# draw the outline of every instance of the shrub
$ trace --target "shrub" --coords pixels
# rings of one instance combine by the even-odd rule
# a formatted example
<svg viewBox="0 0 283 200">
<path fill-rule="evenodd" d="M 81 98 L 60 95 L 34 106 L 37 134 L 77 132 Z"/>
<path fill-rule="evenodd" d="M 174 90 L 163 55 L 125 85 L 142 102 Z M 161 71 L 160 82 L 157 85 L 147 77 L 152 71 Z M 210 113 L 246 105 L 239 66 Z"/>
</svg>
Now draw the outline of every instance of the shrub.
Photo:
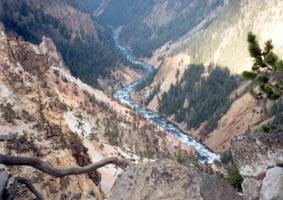
<svg viewBox="0 0 283 200">
<path fill-rule="evenodd" d="M 16 115 L 14 110 L 13 109 L 13 105 L 9 103 L 7 103 L 4 107 L 4 112 L 3 116 L 8 123 L 14 122 L 13 121 Z"/>
<path fill-rule="evenodd" d="M 226 181 L 234 187 L 238 189 L 238 190 L 242 190 L 241 183 L 242 185 L 243 180 L 242 176 L 240 174 L 235 164 L 232 164 L 229 168 L 229 175 L 226 177 L 225 178 Z"/>
</svg>

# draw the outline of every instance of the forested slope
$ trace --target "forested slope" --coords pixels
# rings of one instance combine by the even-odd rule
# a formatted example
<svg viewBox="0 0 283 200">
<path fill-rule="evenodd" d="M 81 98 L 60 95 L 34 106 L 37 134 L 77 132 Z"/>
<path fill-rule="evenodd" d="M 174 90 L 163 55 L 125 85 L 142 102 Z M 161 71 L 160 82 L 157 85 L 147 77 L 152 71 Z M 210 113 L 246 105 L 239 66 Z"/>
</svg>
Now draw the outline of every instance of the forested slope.
<svg viewBox="0 0 283 200">
<path fill-rule="evenodd" d="M 87 9 L 75 0 L 54 1 L 48 0 L 37 0 L 32 2 L 27 0 L 22 1 L 16 0 L 9 1 L 3 0 L 0 4 L 0 19 L 4 24 L 7 30 L 16 33 L 21 36 L 26 40 L 38 44 L 41 40 L 43 35 L 52 38 L 61 53 L 66 64 L 70 69 L 72 74 L 93 86 L 98 87 L 97 79 L 100 77 L 109 77 L 111 71 L 120 63 L 127 62 L 115 47 L 113 42 L 111 29 L 108 29 L 96 23 L 89 14 Z"/>
<path fill-rule="evenodd" d="M 227 68 L 222 68 L 218 67 L 214 68 L 211 66 L 208 67 L 209 76 L 204 77 L 205 67 L 202 65 L 192 65 L 186 69 L 182 77 L 177 80 L 176 84 L 171 84 L 169 91 L 162 93 L 159 103 L 158 111 L 168 117 L 172 116 L 175 121 L 179 123 L 185 123 L 188 129 L 199 128 L 202 123 L 206 121 L 208 122 L 204 129 L 203 136 L 205 136 L 217 127 L 217 122 L 227 111 L 233 101 L 229 97 L 233 90 L 239 86 L 236 78 L 232 76 Z"/>
<path fill-rule="evenodd" d="M 154 50 L 160 47 L 169 41 L 173 41 L 178 39 L 184 35 L 188 32 L 192 30 L 201 22 L 206 18 L 208 19 L 204 25 L 207 26 L 210 22 L 212 20 L 207 18 L 210 16 L 223 6 L 223 0 L 216 0 L 208 2 L 204 0 L 200 0 L 196 1 L 192 0 L 188 1 L 180 1 L 170 0 L 168 1 L 156 1 L 156 3 L 153 7 L 150 13 L 144 16 L 139 19 L 133 21 L 124 27 L 121 32 L 121 38 L 124 43 L 130 46 L 133 50 L 138 56 L 142 56 L 151 57 Z"/>
<path fill-rule="evenodd" d="M 247 33 L 251 31 L 256 34 L 261 44 L 270 39 L 272 39 L 275 47 L 275 51 L 281 56 L 283 52 L 283 39 L 282 35 L 283 29 L 283 2 L 279 0 L 275 0 L 271 1 L 265 0 L 260 1 L 256 0 L 230 0 L 220 13 L 216 17 L 210 25 L 194 34 L 188 34 L 172 45 L 170 51 L 170 56 L 174 56 L 182 52 L 188 52 L 194 63 L 206 63 L 211 62 L 225 66 L 226 66 L 233 72 L 239 73 L 248 68 L 251 62 L 248 51 L 246 39 Z"/>
<path fill-rule="evenodd" d="M 207 26 L 219 11 L 224 7 L 224 0 L 213 0 L 208 2 L 205 0 L 148 0 L 138 0 L 134 1 L 128 0 L 122 0 L 118 1 L 114 0 L 95 1 L 83 0 L 82 2 L 90 7 L 95 14 L 95 16 L 100 23 L 109 25 L 117 28 L 122 26 L 121 33 L 121 38 L 122 42 L 131 48 L 137 56 L 145 56 L 150 57 L 153 51 L 169 41 L 177 40 L 188 32 L 193 30 L 199 23 L 204 22 L 202 26 Z"/>
</svg>

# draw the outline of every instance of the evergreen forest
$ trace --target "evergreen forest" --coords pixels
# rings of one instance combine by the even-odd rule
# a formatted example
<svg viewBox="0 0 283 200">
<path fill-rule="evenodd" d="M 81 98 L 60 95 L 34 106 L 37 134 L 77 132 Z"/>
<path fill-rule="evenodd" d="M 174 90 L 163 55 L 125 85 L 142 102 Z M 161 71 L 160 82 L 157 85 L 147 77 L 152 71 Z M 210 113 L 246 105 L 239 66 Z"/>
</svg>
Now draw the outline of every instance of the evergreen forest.
<svg viewBox="0 0 283 200">
<path fill-rule="evenodd" d="M 207 121 L 204 136 L 205 136 L 217 127 L 217 122 L 228 110 L 233 100 L 229 96 L 234 89 L 238 87 L 238 77 L 232 76 L 227 68 L 209 66 L 207 70 L 209 71 L 210 75 L 206 77 L 204 74 L 206 68 L 201 64 L 194 64 L 186 69 L 182 77 L 178 79 L 176 84 L 171 84 L 169 91 L 162 94 L 162 98 L 159 101 L 159 106 L 158 111 L 167 117 L 174 116 L 174 120 L 180 123 L 186 123 L 187 129 L 198 128 L 203 122 Z"/>
</svg>

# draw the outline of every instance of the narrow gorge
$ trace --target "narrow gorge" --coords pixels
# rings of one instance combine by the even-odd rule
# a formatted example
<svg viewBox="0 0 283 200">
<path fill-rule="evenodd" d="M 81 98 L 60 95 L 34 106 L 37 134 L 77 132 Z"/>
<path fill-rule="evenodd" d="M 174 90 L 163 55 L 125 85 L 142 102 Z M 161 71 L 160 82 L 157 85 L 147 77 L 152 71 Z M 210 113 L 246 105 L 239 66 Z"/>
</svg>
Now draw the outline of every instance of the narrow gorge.
<svg viewBox="0 0 283 200">
<path fill-rule="evenodd" d="M 283 0 L 0 0 L 0 200 L 214 200 L 283 200 L 283 36 Z"/>
<path fill-rule="evenodd" d="M 137 104 L 132 100 L 131 95 L 135 90 L 136 86 L 147 79 L 154 71 L 154 67 L 145 63 L 136 60 L 132 55 L 129 50 L 124 47 L 120 45 L 119 36 L 119 32 L 114 29 L 113 35 L 116 47 L 120 49 L 130 62 L 136 65 L 142 66 L 146 73 L 142 78 L 131 84 L 114 92 L 113 96 L 117 99 L 122 103 L 128 106 L 135 111 L 141 113 L 144 117 L 157 125 L 157 126 L 162 128 L 170 134 L 177 138 L 186 144 L 193 148 L 198 157 L 201 162 L 213 163 L 214 160 L 220 160 L 220 154 L 214 153 L 210 150 L 203 144 L 199 142 L 192 136 L 190 136 L 181 131 L 177 126 L 171 123 L 159 114 L 152 111 L 142 106 Z"/>
</svg>

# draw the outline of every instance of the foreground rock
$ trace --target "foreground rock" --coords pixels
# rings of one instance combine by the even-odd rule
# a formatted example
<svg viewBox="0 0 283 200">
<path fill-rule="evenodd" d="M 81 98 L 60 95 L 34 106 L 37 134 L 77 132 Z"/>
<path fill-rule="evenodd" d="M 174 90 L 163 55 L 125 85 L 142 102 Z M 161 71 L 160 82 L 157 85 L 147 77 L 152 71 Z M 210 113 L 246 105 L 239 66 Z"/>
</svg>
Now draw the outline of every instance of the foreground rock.
<svg viewBox="0 0 283 200">
<path fill-rule="evenodd" d="M 258 180 L 254 178 L 245 178 L 242 184 L 242 188 L 244 193 L 250 197 L 250 199 L 257 199 L 259 195 L 261 189 L 262 181 L 263 180 Z"/>
<path fill-rule="evenodd" d="M 259 176 L 264 175 L 266 170 L 271 167 L 278 165 L 283 164 L 283 134 L 278 134 L 256 133 L 252 133 L 245 135 L 236 137 L 232 140 L 231 144 L 233 159 L 238 167 L 241 175 L 245 177 L 255 177 Z"/>
<path fill-rule="evenodd" d="M 250 133 L 245 135 L 236 137 L 232 140 L 231 148 L 233 159 L 237 166 L 241 175 L 245 178 L 243 184 L 242 183 L 243 192 L 249 196 L 253 200 L 257 199 L 264 200 L 279 200 L 283 199 L 283 154 L 283 134 L 252 133 Z"/>
<path fill-rule="evenodd" d="M 274 168 L 267 170 L 265 178 L 264 177 L 262 186 L 261 195 L 261 199 L 264 200 L 271 200 L 269 199 L 276 200 L 282 200 L 283 198 L 283 168 L 278 167 L 274 167 Z"/>
<path fill-rule="evenodd" d="M 116 181 L 112 189 L 112 195 L 111 200 L 151 200 L 164 199 L 168 200 L 179 199 L 197 200 L 201 199 L 206 200 L 235 200 L 242 199 L 234 189 L 227 184 L 219 177 L 215 175 L 210 175 L 200 170 L 192 165 L 188 166 L 184 166 L 174 161 L 166 159 L 150 163 L 136 165 L 129 168 L 124 172 L 121 175 Z"/>
</svg>

